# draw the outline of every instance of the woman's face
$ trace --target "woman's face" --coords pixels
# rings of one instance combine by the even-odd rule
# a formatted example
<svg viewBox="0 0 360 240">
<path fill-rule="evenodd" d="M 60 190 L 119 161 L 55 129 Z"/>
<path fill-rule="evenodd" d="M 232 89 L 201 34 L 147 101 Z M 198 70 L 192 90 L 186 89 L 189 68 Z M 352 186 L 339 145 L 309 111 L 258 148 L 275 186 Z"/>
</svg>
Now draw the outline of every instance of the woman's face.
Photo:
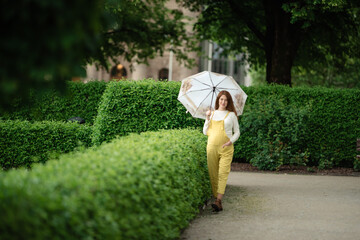
<svg viewBox="0 0 360 240">
<path fill-rule="evenodd" d="M 225 110 L 227 106 L 228 102 L 226 95 L 222 95 L 219 100 L 219 107 L 220 109 Z"/>
</svg>

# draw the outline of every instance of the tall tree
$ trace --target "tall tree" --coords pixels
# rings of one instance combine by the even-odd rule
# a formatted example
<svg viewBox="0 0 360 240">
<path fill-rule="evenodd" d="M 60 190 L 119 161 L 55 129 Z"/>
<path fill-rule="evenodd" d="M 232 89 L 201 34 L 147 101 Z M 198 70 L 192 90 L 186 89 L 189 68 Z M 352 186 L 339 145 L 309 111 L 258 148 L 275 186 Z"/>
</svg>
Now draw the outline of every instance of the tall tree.
<svg viewBox="0 0 360 240">
<path fill-rule="evenodd" d="M 84 73 L 84 69 L 80 66 L 85 64 L 84 57 L 88 54 L 95 54 L 100 41 L 101 28 L 104 18 L 100 0 L 67 0 L 59 1 L 37 0 L 21 0 L 15 1 L 3 0 L 0 14 L 2 34 L 0 40 L 0 108 L 7 108 L 14 98 L 20 97 L 25 101 L 30 89 L 41 90 L 51 88 L 64 89 L 66 80 Z"/>
<path fill-rule="evenodd" d="M 190 19 L 183 15 L 182 11 L 177 8 L 171 9 L 165 6 L 168 0 L 106 0 L 104 7 L 110 24 L 103 27 L 103 42 L 96 55 L 92 56 L 87 59 L 89 63 L 96 63 L 106 68 L 110 59 L 117 63 L 118 56 L 122 56 L 129 62 L 147 63 L 147 60 L 163 53 L 166 48 L 173 51 L 178 60 L 188 66 L 193 64 L 194 60 L 188 57 L 187 52 L 196 50 L 199 43 L 186 31 L 186 27 Z"/>
<path fill-rule="evenodd" d="M 214 40 L 223 46 L 229 52 L 247 52 L 246 56 L 252 64 L 266 65 L 266 79 L 268 83 L 274 83 L 291 85 L 291 70 L 294 65 L 309 66 L 314 61 L 320 62 L 325 61 L 328 54 L 335 55 L 339 61 L 351 57 L 359 58 L 360 51 L 358 45 L 360 38 L 359 1 L 345 0 L 331 0 L 327 1 L 313 0 L 296 1 L 292 0 L 259 0 L 249 1 L 227 0 L 182 0 L 183 4 L 194 11 L 201 11 L 201 15 L 194 27 L 202 38 Z"/>
<path fill-rule="evenodd" d="M 187 65 L 192 64 L 192 59 L 187 58 L 186 51 L 194 46 L 194 41 L 185 30 L 188 19 L 177 9 L 171 10 L 166 7 L 167 0 L 69 0 L 58 1 L 38 0 L 21 0 L 15 1 L 3 0 L 0 14 L 2 33 L 0 40 L 0 110 L 9 107 L 13 99 L 19 97 L 25 101 L 29 95 L 30 89 L 37 90 L 56 89 L 65 90 L 65 82 L 76 76 L 85 76 L 86 73 L 84 67 L 87 63 L 96 63 L 107 68 L 109 59 L 116 60 L 119 55 L 130 61 L 144 62 L 158 54 L 162 54 L 165 48 L 172 46 L 173 51 L 179 60 L 184 60 Z"/>
</svg>

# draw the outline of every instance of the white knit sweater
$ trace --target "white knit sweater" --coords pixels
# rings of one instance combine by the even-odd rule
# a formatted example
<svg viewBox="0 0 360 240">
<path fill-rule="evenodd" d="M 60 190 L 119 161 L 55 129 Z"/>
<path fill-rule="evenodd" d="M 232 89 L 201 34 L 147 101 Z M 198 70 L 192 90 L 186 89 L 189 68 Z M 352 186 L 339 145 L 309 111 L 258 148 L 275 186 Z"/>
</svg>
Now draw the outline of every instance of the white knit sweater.
<svg viewBox="0 0 360 240">
<path fill-rule="evenodd" d="M 234 112 L 230 112 L 228 116 L 226 118 L 224 122 L 225 128 L 225 132 L 228 137 L 233 144 L 239 137 L 240 135 L 239 125 L 238 120 Z M 228 112 L 227 110 L 223 111 L 217 110 L 215 110 L 214 115 L 213 113 L 212 119 L 216 121 L 220 121 L 224 119 L 224 118 Z M 206 120 L 204 124 L 203 131 L 203 132 L 206 136 L 209 127 L 210 121 L 211 120 Z"/>
</svg>

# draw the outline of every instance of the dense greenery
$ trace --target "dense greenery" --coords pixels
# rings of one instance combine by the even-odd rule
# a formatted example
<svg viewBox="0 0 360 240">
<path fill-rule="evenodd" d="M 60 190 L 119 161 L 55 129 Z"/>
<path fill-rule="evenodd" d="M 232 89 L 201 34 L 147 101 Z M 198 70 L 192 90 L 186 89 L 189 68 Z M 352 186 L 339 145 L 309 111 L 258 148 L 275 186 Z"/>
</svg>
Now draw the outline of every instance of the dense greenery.
<svg viewBox="0 0 360 240">
<path fill-rule="evenodd" d="M 84 119 L 86 123 L 93 124 L 97 114 L 97 109 L 102 95 L 106 87 L 106 82 L 102 81 L 95 81 L 84 84 L 80 82 L 67 82 L 67 94 L 62 95 L 55 91 L 48 91 L 42 94 L 31 93 L 28 104 L 24 104 L 19 97 L 12 101 L 11 108 L 7 111 L 3 111 L 1 115 L 2 119 L 10 119 L 27 120 L 32 122 L 37 121 L 51 120 L 56 121 L 66 121 L 72 117 L 80 117 Z"/>
<path fill-rule="evenodd" d="M 356 159 L 354 161 L 354 169 L 358 171 L 360 171 L 360 155 L 357 155 Z"/>
<path fill-rule="evenodd" d="M 234 160 L 249 162 L 263 169 L 278 169 L 282 164 L 316 166 L 323 168 L 328 168 L 340 166 L 353 167 L 355 152 L 354 141 L 360 134 L 359 118 L 358 113 L 360 109 L 360 90 L 352 89 L 345 90 L 325 88 L 311 88 L 299 87 L 293 88 L 277 86 L 258 86 L 254 87 L 243 87 L 248 96 L 243 116 L 239 117 L 241 134 L 240 138 L 235 144 Z M 98 145 L 105 141 L 109 141 L 118 136 L 126 135 L 132 132 L 137 133 L 162 129 L 173 129 L 191 126 L 201 129 L 204 121 L 192 118 L 177 99 L 180 83 L 176 82 L 163 83 L 147 80 L 145 81 L 128 81 L 104 83 L 93 83 L 94 88 L 84 87 L 91 83 L 83 85 L 72 83 L 72 87 L 77 87 L 80 105 L 73 109 L 84 110 L 87 106 L 83 99 L 91 93 L 92 100 L 88 102 L 90 106 L 86 112 L 92 118 L 96 117 L 93 130 L 91 135 L 92 143 Z M 66 100 L 52 101 L 52 97 L 40 101 L 45 113 L 49 114 L 47 119 L 68 118 L 68 113 L 61 114 L 56 111 L 52 113 L 50 107 L 72 111 Z M 23 115 L 14 112 L 12 116 Z M 100 102 L 100 94 L 104 92 Z M 15 149 L 13 154 L 18 154 Z"/>
<path fill-rule="evenodd" d="M 360 59 L 350 58 L 346 59 L 342 64 L 337 64 L 334 57 L 329 56 L 325 63 L 318 62 L 314 63 L 310 66 L 306 67 L 298 66 L 293 67 L 292 72 L 292 86 L 296 86 L 309 87 L 319 86 L 332 88 L 360 88 Z M 255 69 L 251 69 L 250 73 L 252 80 L 253 86 L 263 85 L 267 85 L 266 80 L 266 71 L 264 67 L 259 67 Z"/>
<path fill-rule="evenodd" d="M 94 131 L 93 140 L 94 144 L 99 144 L 104 141 L 108 141 L 112 139 L 117 135 L 122 136 L 132 132 L 138 132 L 150 131 L 160 129 L 166 129 L 183 128 L 189 126 L 202 127 L 203 120 L 192 118 L 190 114 L 186 114 L 186 110 L 183 106 L 177 99 L 180 86 L 180 82 L 155 82 L 147 79 L 147 81 L 125 82 L 111 82 L 105 91 L 99 107 L 98 114 L 94 124 Z"/>
<path fill-rule="evenodd" d="M 284 164 L 318 166 L 323 169 L 338 166 L 352 167 L 355 154 L 354 141 L 360 134 L 359 118 L 358 113 L 360 109 L 360 90 L 340 90 L 324 88 L 293 88 L 277 86 L 261 86 L 259 87 L 244 87 L 245 92 L 249 95 L 244 111 L 244 115 L 240 118 L 241 137 L 235 144 L 235 160 L 250 162 L 262 168 L 275 169 Z M 93 143 L 98 144 L 112 139 L 117 135 L 121 136 L 131 132 L 140 132 L 159 129 L 183 128 L 187 126 L 202 127 L 202 120 L 192 118 L 189 114 L 185 114 L 185 109 L 176 99 L 180 83 L 176 82 L 166 84 L 147 81 L 143 82 L 112 82 L 105 92 L 99 108 L 99 113 L 94 125 Z M 266 158 L 272 163 L 263 163 Z"/>
<path fill-rule="evenodd" d="M 262 98 L 258 101 L 255 100 L 246 114 L 244 114 L 242 121 L 242 129 L 244 134 L 242 144 L 248 144 L 246 148 L 241 146 L 240 155 L 245 155 L 253 165 L 261 169 L 271 170 L 275 170 L 283 165 L 305 165 L 308 163 L 309 151 L 307 141 L 307 132 L 306 123 L 308 119 L 308 109 L 305 107 L 294 108 L 293 104 L 286 104 L 283 98 L 279 99 L 271 95 L 266 98 Z"/>
<path fill-rule="evenodd" d="M 201 38 L 215 41 L 225 49 L 224 53 L 249 53 L 244 55 L 253 66 L 258 65 L 266 67 L 266 79 L 267 83 L 292 84 L 291 70 L 293 66 L 302 66 L 306 71 L 317 70 L 314 66 L 322 68 L 328 66 L 329 57 L 333 57 L 338 69 L 345 73 L 348 71 L 343 69 L 348 59 L 360 60 L 360 49 L 359 45 L 360 37 L 360 2 L 353 0 L 330 0 L 326 1 L 310 0 L 292 1 L 268 0 L 242 1 L 226 0 L 222 1 L 214 0 L 179 0 L 194 11 L 202 11 L 195 25 L 195 29 Z M 357 68 L 350 71 L 358 72 Z"/>
<path fill-rule="evenodd" d="M 89 147 L 91 143 L 91 138 L 92 128 L 83 124 L 73 123 L 54 122 L 48 121 L 31 123 L 27 121 L 9 121 L 0 121 L 0 168 L 5 169 L 16 168 L 24 166 L 29 167 L 34 163 L 40 162 L 43 163 L 47 161 L 50 157 L 54 157 L 62 153 L 70 152 L 79 146 Z"/>
<path fill-rule="evenodd" d="M 356 140 L 360 135 L 360 123 L 359 118 L 360 104 L 360 90 L 340 90 L 325 88 L 292 88 L 277 86 L 251 87 L 245 89 L 249 96 L 240 124 L 242 134 L 240 138 L 240 143 L 236 149 L 236 157 L 242 158 L 263 169 L 276 169 L 283 164 L 295 164 L 315 166 L 322 168 L 328 168 L 340 166 L 352 167 L 356 153 Z"/>
<path fill-rule="evenodd" d="M 337 63 L 336 55 L 335 57 L 329 56 L 325 63 L 314 63 L 310 66 L 306 68 L 299 66 L 293 68 L 292 75 L 292 81 L 294 86 L 322 86 L 326 87 L 349 88 L 360 88 L 360 58 L 347 58 L 340 64 Z"/>
<path fill-rule="evenodd" d="M 3 6 L 0 11 L 2 35 L 0 39 L 0 108 L 8 108 L 13 98 L 20 96 L 25 103 L 29 94 L 29 89 L 40 90 L 52 88 L 65 90 L 65 81 L 77 76 L 85 76 L 84 64 L 86 56 L 95 54 L 101 41 L 100 35 L 104 21 L 103 9 L 100 0 L 79 0 L 75 1 L 69 0 L 59 1 L 37 0 L 20 0 L 16 1 L 3 1 Z"/>
<path fill-rule="evenodd" d="M 0 173 L 0 239 L 6 239 L 152 239 L 175 239 L 180 236 L 180 231 L 188 225 L 189 220 L 193 218 L 199 210 L 199 206 L 211 195 L 206 163 L 206 137 L 197 131 L 185 129 L 143 133 L 139 135 L 135 134 L 115 140 L 98 148 L 62 155 L 58 161 L 49 161 L 44 165 L 36 165 L 31 171 L 19 170 Z"/>
<path fill-rule="evenodd" d="M 186 28 L 189 23 L 189 19 L 183 15 L 181 9 L 175 7 L 169 8 L 168 0 L 148 0 L 144 1 L 140 0 L 124 0 L 120 1 L 104 0 L 104 6 L 105 12 L 109 21 L 108 25 L 104 27 L 102 36 L 103 42 L 97 54 L 87 61 L 94 62 L 99 64 L 103 67 L 108 68 L 110 58 L 114 62 L 119 62 L 119 56 L 123 57 L 125 60 L 132 63 L 137 62 L 146 63 L 148 59 L 163 54 L 164 50 L 172 50 L 177 59 L 181 62 L 184 60 L 185 65 L 190 66 L 194 63 L 195 59 L 189 58 L 188 52 L 198 49 L 199 41 L 191 37 Z"/>
<path fill-rule="evenodd" d="M 168 9 L 166 0 L 153 0 L 149 1 L 131 0 L 114 1 L 110 0 L 76 0 L 53 1 L 41 0 L 4 1 L 4 7 L 0 11 L 1 26 L 3 30 L 0 42 L 1 61 L 0 70 L 0 110 L 9 108 L 13 98 L 21 96 L 22 103 L 27 103 L 30 88 L 37 94 L 43 90 L 54 89 L 63 93 L 65 89 L 65 82 L 75 77 L 86 77 L 85 67 L 87 63 L 95 63 L 107 69 L 111 60 L 117 63 L 119 55 L 131 62 L 146 62 L 148 58 L 152 58 L 171 48 L 178 60 L 185 60 L 185 65 L 192 65 L 195 59 L 189 59 L 188 53 L 191 49 L 196 50 L 199 46 L 198 42 L 191 38 L 186 30 L 189 20 L 179 9 Z"/>
</svg>

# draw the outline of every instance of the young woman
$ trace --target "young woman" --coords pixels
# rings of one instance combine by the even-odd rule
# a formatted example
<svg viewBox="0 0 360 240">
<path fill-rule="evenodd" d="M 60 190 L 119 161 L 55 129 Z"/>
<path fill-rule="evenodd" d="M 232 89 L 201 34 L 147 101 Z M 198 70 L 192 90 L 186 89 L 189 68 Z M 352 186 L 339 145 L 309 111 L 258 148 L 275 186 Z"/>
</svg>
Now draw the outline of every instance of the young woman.
<svg viewBox="0 0 360 240">
<path fill-rule="evenodd" d="M 212 189 L 213 195 L 216 199 L 215 203 L 211 205 L 216 212 L 224 210 L 221 202 L 225 191 L 227 179 L 231 169 L 231 165 L 234 149 L 233 143 L 239 138 L 240 134 L 237 115 L 230 92 L 225 91 L 221 91 L 218 95 L 216 99 L 214 112 L 208 111 L 206 114 L 206 120 L 203 129 L 203 133 L 208 136 L 207 151 L 207 158 L 208 168 Z"/>
</svg>

